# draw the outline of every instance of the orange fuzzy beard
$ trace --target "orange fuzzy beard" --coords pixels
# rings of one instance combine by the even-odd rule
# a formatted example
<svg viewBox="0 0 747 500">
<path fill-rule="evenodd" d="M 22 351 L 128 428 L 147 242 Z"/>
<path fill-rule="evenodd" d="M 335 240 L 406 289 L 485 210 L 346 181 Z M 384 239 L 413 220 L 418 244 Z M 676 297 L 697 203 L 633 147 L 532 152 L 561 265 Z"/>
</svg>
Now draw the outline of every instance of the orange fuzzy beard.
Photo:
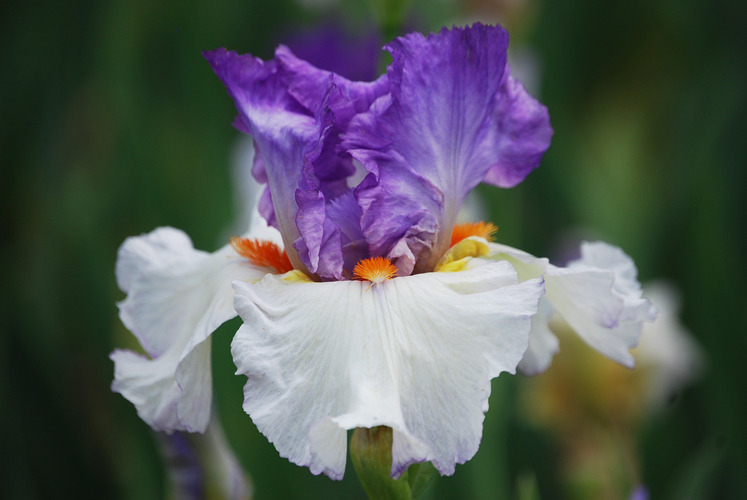
<svg viewBox="0 0 747 500">
<path fill-rule="evenodd" d="M 377 284 L 390 279 L 397 275 L 397 270 L 390 260 L 382 257 L 372 257 L 358 262 L 353 271 L 353 275 L 355 279 L 369 281 L 373 284 Z"/>
<path fill-rule="evenodd" d="M 451 246 L 455 245 L 464 239 L 472 236 L 476 236 L 484 238 L 489 241 L 492 241 L 495 234 L 498 230 L 498 227 L 491 223 L 482 221 L 478 222 L 459 224 L 454 227 L 451 238 Z"/>
<path fill-rule="evenodd" d="M 294 269 L 285 251 L 280 249 L 278 245 L 270 241 L 246 238 L 233 237 L 229 240 L 231 245 L 240 256 L 247 258 L 254 266 L 274 269 L 279 274 L 283 274 Z"/>
</svg>

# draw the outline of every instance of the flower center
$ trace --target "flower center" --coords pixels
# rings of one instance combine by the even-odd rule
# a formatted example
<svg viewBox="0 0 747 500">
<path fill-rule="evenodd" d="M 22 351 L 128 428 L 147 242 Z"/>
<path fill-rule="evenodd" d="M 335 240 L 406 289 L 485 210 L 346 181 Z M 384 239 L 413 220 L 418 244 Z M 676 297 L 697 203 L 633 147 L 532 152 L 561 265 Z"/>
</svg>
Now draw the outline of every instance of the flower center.
<svg viewBox="0 0 747 500">
<path fill-rule="evenodd" d="M 239 255 L 246 258 L 255 266 L 260 267 L 270 268 L 274 270 L 279 274 L 284 274 L 294 269 L 286 252 L 273 242 L 265 240 L 247 238 L 233 237 L 230 240 L 230 244 Z"/>
<path fill-rule="evenodd" d="M 360 280 L 369 281 L 372 285 L 381 283 L 394 277 L 397 275 L 397 270 L 390 260 L 379 256 L 365 259 L 358 262 L 353 271 L 354 278 Z"/>
<path fill-rule="evenodd" d="M 452 233 L 450 246 L 452 247 L 461 241 L 469 237 L 474 236 L 481 237 L 492 242 L 494 234 L 498 231 L 498 227 L 491 223 L 481 221 L 479 222 L 459 224 L 454 227 Z"/>
</svg>

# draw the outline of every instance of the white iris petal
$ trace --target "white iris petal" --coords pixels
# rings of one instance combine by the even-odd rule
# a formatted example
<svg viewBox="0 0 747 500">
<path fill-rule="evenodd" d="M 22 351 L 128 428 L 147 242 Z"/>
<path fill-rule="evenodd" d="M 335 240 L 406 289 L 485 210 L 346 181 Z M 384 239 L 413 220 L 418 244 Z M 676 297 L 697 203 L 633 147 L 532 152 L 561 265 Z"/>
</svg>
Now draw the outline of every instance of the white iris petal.
<svg viewBox="0 0 747 500">
<path fill-rule="evenodd" d="M 651 305 L 650 301 L 642 297 L 642 289 L 637 277 L 637 270 L 633 260 L 620 249 L 602 242 L 584 242 L 581 247 L 581 258 L 570 263 L 568 267 L 572 269 L 576 267 L 593 267 L 613 271 L 615 276 L 613 292 L 624 300 L 624 309 L 620 321 L 643 321 L 652 322 L 656 318 L 657 309 Z"/>
<path fill-rule="evenodd" d="M 195 250 L 187 234 L 173 228 L 159 228 L 148 234 L 126 239 L 119 251 L 116 271 L 119 287 L 129 295 L 119 304 L 121 320 L 135 335 L 151 358 L 127 351 L 117 350 L 110 355 L 115 364 L 115 379 L 111 388 L 134 403 L 141 418 L 155 429 L 168 432 L 179 430 L 204 432 L 209 420 L 212 394 L 209 335 L 224 322 L 236 316 L 233 304 L 232 281 L 238 279 L 257 280 L 265 271 L 254 268 L 227 245 L 213 254 Z"/>
<path fill-rule="evenodd" d="M 644 285 L 646 295 L 656 304 L 659 311 L 656 321 L 651 325 L 645 325 L 640 344 L 636 351 L 636 358 L 643 369 L 649 371 L 646 387 L 646 394 L 649 405 L 654 408 L 659 408 L 687 383 L 698 376 L 703 369 L 706 361 L 703 353 L 691 334 L 681 322 L 679 316 L 681 301 L 678 290 L 671 283 L 655 282 Z"/>
<path fill-rule="evenodd" d="M 547 260 L 504 245 L 490 244 L 492 258 L 506 259 L 514 265 L 522 279 L 543 275 L 546 285 L 546 297 L 542 299 L 549 304 L 551 311 L 534 317 L 528 353 L 518 368 L 525 374 L 536 374 L 544 371 L 549 367 L 552 357 L 557 351 L 557 340 L 549 329 L 548 323 L 553 312 L 558 314 L 586 343 L 611 359 L 628 367 L 634 367 L 634 360 L 629 350 L 637 345 L 643 322 L 654 320 L 656 311 L 647 299 L 641 297 L 641 289 L 637 279 L 637 272 L 633 261 L 618 248 L 604 243 L 583 243 L 581 249 L 582 257 L 564 268 L 552 265 Z"/>
<path fill-rule="evenodd" d="M 549 327 L 549 321 L 554 309 L 545 295 L 540 299 L 538 312 L 532 319 L 532 325 L 529 337 L 529 346 L 523 358 L 518 367 L 521 372 L 527 375 L 534 375 L 545 371 L 550 365 L 553 357 L 559 350 L 559 343 L 557 338 L 552 332 Z"/>
<path fill-rule="evenodd" d="M 335 480 L 342 477 L 345 466 L 347 429 L 385 425 L 394 429 L 392 475 L 398 477 L 410 463 L 430 460 L 442 474 L 452 474 L 456 464 L 471 459 L 478 447 L 492 378 L 505 371 L 513 374 L 527 347 L 531 316 L 536 313 L 543 286 L 539 279 L 518 284 L 516 273 L 508 263 L 496 262 L 455 273 L 427 273 L 390 280 L 369 288 L 370 283 L 357 281 L 317 283 L 293 281 L 270 275 L 255 284 L 235 282 L 235 305 L 244 322 L 231 346 L 238 373 L 249 376 L 244 389 L 244 409 L 283 456 L 317 474 L 324 473 Z"/>
</svg>

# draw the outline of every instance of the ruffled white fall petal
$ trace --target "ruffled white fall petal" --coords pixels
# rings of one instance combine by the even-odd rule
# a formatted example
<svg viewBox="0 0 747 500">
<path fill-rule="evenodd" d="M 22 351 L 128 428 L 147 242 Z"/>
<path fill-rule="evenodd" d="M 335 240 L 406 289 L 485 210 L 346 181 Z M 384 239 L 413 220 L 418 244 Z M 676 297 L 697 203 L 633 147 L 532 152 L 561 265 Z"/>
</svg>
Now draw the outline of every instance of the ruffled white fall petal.
<svg viewBox="0 0 747 500">
<path fill-rule="evenodd" d="M 478 449 L 490 388 L 490 380 L 505 371 L 513 374 L 527 347 L 531 316 L 536 313 L 543 286 L 539 279 L 518 284 L 516 273 L 507 262 L 495 262 L 460 272 L 436 272 L 397 278 L 369 287 L 369 282 L 351 281 L 316 283 L 295 281 L 271 275 L 254 284 L 235 283 L 235 305 L 244 322 L 231 346 L 238 373 L 247 375 L 244 408 L 260 430 L 287 459 L 338 480 L 344 475 L 346 455 L 346 430 L 359 427 L 388 426 L 393 429 L 392 475 L 397 478 L 409 464 L 429 460 L 443 474 L 452 474 L 456 465 L 470 459 Z"/>
<path fill-rule="evenodd" d="M 559 350 L 559 343 L 557 338 L 552 332 L 549 327 L 549 321 L 554 309 L 545 295 L 540 299 L 538 312 L 532 319 L 532 324 L 529 336 L 529 346 L 518 366 L 519 371 L 526 375 L 534 375 L 540 373 L 545 370 L 551 365 L 552 358 Z"/>
<path fill-rule="evenodd" d="M 647 299 L 641 297 L 641 289 L 636 277 L 637 272 L 633 261 L 618 248 L 604 243 L 582 243 L 581 257 L 563 268 L 552 265 L 547 260 L 504 245 L 490 244 L 492 259 L 507 259 L 515 266 L 521 279 L 533 278 L 541 275 L 545 278 L 546 295 L 543 299 L 586 343 L 611 359 L 628 367 L 634 367 L 634 359 L 629 350 L 637 345 L 643 323 L 655 319 L 656 311 Z M 549 367 L 552 357 L 557 351 L 557 341 L 549 329 L 548 322 L 553 314 L 539 314 L 534 317 L 528 353 L 518 368 L 525 374 L 536 374 L 544 371 Z"/>
<path fill-rule="evenodd" d="M 129 238 L 120 247 L 116 269 L 118 285 L 129 295 L 119 304 L 121 320 L 135 335 L 151 358 L 128 351 L 116 350 L 110 355 L 115 364 L 115 378 L 111 389 L 120 393 L 134 404 L 141 418 L 156 430 L 171 432 L 175 430 L 203 432 L 208 424 L 212 397 L 209 336 L 222 323 L 236 316 L 231 282 L 236 279 L 257 280 L 267 271 L 251 266 L 228 245 L 212 254 L 195 250 L 187 234 L 172 228 L 159 228 L 148 234 Z"/>
</svg>

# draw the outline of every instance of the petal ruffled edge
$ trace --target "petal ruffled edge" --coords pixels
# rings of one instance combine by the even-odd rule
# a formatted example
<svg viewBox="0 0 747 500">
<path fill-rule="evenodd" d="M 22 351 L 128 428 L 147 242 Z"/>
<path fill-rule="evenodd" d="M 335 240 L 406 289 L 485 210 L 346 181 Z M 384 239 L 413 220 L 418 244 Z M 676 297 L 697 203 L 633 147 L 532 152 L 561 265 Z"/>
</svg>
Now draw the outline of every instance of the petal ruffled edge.
<svg viewBox="0 0 747 500">
<path fill-rule="evenodd" d="M 436 262 L 447 249 L 459 208 L 470 190 L 483 181 L 505 187 L 517 185 L 539 162 L 553 135 L 547 109 L 527 94 L 521 85 L 510 77 L 506 60 L 508 34 L 501 28 L 476 23 L 472 27 L 445 29 L 426 37 L 416 33 L 396 39 L 386 46 L 395 59 L 388 69 L 390 94 L 380 97 L 367 112 L 355 116 L 343 138 L 343 146 L 372 173 L 355 191 L 363 211 L 362 227 L 374 254 L 386 256 L 396 262 L 402 273 L 431 271 Z"/>
<path fill-rule="evenodd" d="M 593 326 L 587 320 L 580 318 L 578 310 L 567 311 L 563 316 L 572 328 L 590 345 L 609 358 L 630 368 L 635 367 L 635 360 L 629 350 L 638 345 L 644 322 L 653 322 L 657 315 L 657 309 L 642 294 L 641 286 L 637 279 L 637 269 L 632 259 L 619 248 L 603 242 L 583 242 L 581 246 L 581 257 L 567 265 L 568 271 L 580 271 L 586 273 L 596 270 L 613 274 L 610 294 L 621 304 L 620 313 L 613 319 L 609 317 L 606 325 L 597 320 Z M 608 332 L 612 332 L 615 336 L 610 336 Z"/>
<path fill-rule="evenodd" d="M 641 289 L 636 277 L 637 273 L 634 263 L 621 249 L 601 242 L 585 243 L 581 247 L 582 257 L 563 268 L 552 265 L 547 260 L 507 246 L 490 243 L 491 258 L 505 259 L 512 263 L 522 279 L 544 276 L 546 287 L 546 299 L 556 313 L 589 345 L 602 354 L 623 365 L 631 368 L 636 364 L 630 350 L 637 345 L 644 322 L 653 321 L 657 312 L 647 299 L 641 297 Z M 541 372 L 549 366 L 549 361 L 556 352 L 555 344 L 547 335 L 552 314 L 533 317 L 534 344 L 526 363 L 520 367 L 525 374 L 533 374 Z"/>
<path fill-rule="evenodd" d="M 235 306 L 244 321 L 231 346 L 238 373 L 249 376 L 244 389 L 244 408 L 262 433 L 275 445 L 281 455 L 317 474 L 323 473 L 336 480 L 344 474 L 347 429 L 384 425 L 394 428 L 392 476 L 398 477 L 411 463 L 430 460 L 442 474 L 453 474 L 455 465 L 471 459 L 478 447 L 492 379 L 504 370 L 513 374 L 526 349 L 531 316 L 535 313 L 543 288 L 540 279 L 517 284 L 516 273 L 509 264 L 500 262 L 452 273 L 429 273 L 394 279 L 367 289 L 368 283 L 353 281 L 325 283 L 300 283 L 269 275 L 256 284 L 235 283 Z"/>
<path fill-rule="evenodd" d="M 294 267 L 325 279 L 341 279 L 346 257 L 338 223 L 348 226 L 350 221 L 332 220 L 325 208 L 334 200 L 350 191 L 346 180 L 355 172 L 351 157 L 339 147 L 339 134 L 353 115 L 368 108 L 373 101 L 388 88 L 385 77 L 370 83 L 351 82 L 332 73 L 318 69 L 294 56 L 286 46 L 277 48 L 275 59 L 266 62 L 248 55 L 241 55 L 221 49 L 203 53 L 234 99 L 239 115 L 240 129 L 252 135 L 258 148 L 254 171 L 258 180 L 266 181 L 269 188 L 262 196 L 261 211 L 271 224 L 279 228 L 283 236 L 285 248 Z"/>
<path fill-rule="evenodd" d="M 170 432 L 177 430 L 203 432 L 209 420 L 212 394 L 210 364 L 210 334 L 224 322 L 236 316 L 233 306 L 231 282 L 236 279 L 257 280 L 267 271 L 256 268 L 240 257 L 228 245 L 212 254 L 195 250 L 188 236 L 180 230 L 166 227 L 157 229 L 148 234 L 129 238 L 121 246 L 116 267 L 117 281 L 128 296 L 119 305 L 121 321 L 138 339 L 151 357 L 117 349 L 110 355 L 115 364 L 115 377 L 111 390 L 120 393 L 134 404 L 141 418 L 156 430 Z"/>
<path fill-rule="evenodd" d="M 212 378 L 210 366 L 211 342 L 207 339 L 193 348 L 181 359 L 177 351 L 156 359 L 151 359 L 130 351 L 118 349 L 111 353 L 110 358 L 115 364 L 115 377 L 111 387 L 112 391 L 120 393 L 135 406 L 139 417 L 155 430 L 170 433 L 175 431 L 204 432 L 210 422 L 212 393 Z"/>
</svg>

